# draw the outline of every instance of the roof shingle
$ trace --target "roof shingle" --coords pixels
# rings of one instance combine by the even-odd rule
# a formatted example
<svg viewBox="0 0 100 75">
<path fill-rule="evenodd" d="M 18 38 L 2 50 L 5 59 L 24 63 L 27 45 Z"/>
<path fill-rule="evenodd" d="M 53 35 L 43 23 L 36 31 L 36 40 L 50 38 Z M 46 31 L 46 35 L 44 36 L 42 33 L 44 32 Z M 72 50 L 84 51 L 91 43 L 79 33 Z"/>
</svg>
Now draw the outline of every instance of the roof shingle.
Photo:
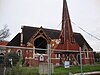
<svg viewBox="0 0 100 75">
<path fill-rule="evenodd" d="M 23 26 L 22 30 L 23 34 L 23 44 L 26 44 L 30 39 L 37 31 L 38 30 L 41 28 L 27 26 Z M 46 35 L 52 39 L 59 39 L 59 36 L 61 32 L 60 30 L 49 29 L 43 28 L 43 30 L 46 34 Z M 83 47 L 84 43 L 85 43 L 88 48 L 92 49 L 85 39 L 84 38 L 80 33 L 74 33 L 74 35 L 76 43 L 78 43 L 80 47 Z M 20 46 L 20 33 L 19 33 L 6 45 L 11 46 Z"/>
</svg>

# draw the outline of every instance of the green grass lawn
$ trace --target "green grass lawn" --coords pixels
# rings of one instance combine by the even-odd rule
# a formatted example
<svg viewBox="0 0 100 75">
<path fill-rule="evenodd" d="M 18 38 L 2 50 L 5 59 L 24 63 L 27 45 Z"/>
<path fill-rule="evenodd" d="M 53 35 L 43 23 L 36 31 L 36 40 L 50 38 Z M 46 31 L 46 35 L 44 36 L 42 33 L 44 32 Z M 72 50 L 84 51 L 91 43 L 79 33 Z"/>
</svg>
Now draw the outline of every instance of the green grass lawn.
<svg viewBox="0 0 100 75">
<path fill-rule="evenodd" d="M 32 68 L 28 67 L 13 67 L 12 71 L 12 75 L 39 75 L 38 71 L 39 73 L 38 68 L 39 67 L 30 67 Z M 55 67 L 54 69 L 54 73 L 51 75 L 66 75 L 70 73 L 68 72 L 75 73 L 80 73 L 81 71 L 80 70 L 80 66 L 72 66 L 69 68 L 65 68 L 62 66 L 58 66 L 60 67 Z M 83 68 L 83 72 L 87 72 L 100 71 L 100 64 L 95 64 L 97 65 L 84 65 Z M 8 75 L 10 75 L 9 73 Z"/>
<path fill-rule="evenodd" d="M 54 75 L 64 74 L 68 74 L 69 72 L 74 73 L 80 73 L 81 72 L 80 67 L 81 66 L 72 66 L 69 68 L 59 67 L 55 67 L 54 71 Z M 83 68 L 83 72 L 87 72 L 100 71 L 100 64 L 98 65 L 84 65 Z"/>
</svg>

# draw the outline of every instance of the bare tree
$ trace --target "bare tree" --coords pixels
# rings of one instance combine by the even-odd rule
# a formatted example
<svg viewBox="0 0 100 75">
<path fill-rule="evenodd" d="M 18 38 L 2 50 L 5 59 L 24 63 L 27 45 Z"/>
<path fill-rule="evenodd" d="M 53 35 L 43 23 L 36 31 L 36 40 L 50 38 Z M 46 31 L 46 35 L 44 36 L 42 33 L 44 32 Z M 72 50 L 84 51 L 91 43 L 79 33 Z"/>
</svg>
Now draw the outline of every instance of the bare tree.
<svg viewBox="0 0 100 75">
<path fill-rule="evenodd" d="M 3 40 L 7 38 L 7 36 L 8 38 L 10 34 L 9 30 L 10 31 L 7 25 L 3 25 L 5 26 L 1 29 L 0 30 L 0 40 Z"/>
</svg>

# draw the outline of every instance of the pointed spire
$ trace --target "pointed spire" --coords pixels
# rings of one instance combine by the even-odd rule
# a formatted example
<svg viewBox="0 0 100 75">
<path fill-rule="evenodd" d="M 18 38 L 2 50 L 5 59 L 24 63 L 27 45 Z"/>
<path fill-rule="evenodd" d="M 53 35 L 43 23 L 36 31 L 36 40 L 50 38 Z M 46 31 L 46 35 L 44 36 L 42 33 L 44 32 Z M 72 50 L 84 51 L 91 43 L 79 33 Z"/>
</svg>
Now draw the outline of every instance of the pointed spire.
<svg viewBox="0 0 100 75">
<path fill-rule="evenodd" d="M 74 42 L 74 35 L 72 29 L 71 22 L 68 9 L 66 0 L 63 0 L 63 7 L 62 20 L 62 28 L 60 37 L 62 42 L 64 43 L 68 42 L 66 41 Z"/>
</svg>

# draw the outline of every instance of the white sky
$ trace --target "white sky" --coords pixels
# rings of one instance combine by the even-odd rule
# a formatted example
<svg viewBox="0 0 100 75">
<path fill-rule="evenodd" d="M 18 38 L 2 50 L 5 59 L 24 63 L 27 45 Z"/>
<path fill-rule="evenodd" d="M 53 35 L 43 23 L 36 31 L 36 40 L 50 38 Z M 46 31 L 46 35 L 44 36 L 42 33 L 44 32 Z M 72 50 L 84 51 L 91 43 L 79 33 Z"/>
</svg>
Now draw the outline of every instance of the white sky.
<svg viewBox="0 0 100 75">
<path fill-rule="evenodd" d="M 59 25 L 61 21 L 62 17 L 62 8 L 63 0 L 0 0 L 0 30 L 3 26 L 3 25 L 7 24 L 11 34 L 8 40 L 11 40 L 17 33 L 21 32 L 21 26 L 26 25 L 30 26 L 37 27 L 43 26 L 44 28 L 57 29 L 61 29 L 61 25 Z M 79 26 L 85 30 L 98 38 L 100 38 L 100 5 L 100 0 L 67 0 L 71 21 L 75 23 L 72 23 L 73 31 L 76 32 L 81 33 L 90 45 L 94 50 L 95 51 L 100 51 L 100 40 L 98 40 L 89 35 L 77 27 Z"/>
</svg>

